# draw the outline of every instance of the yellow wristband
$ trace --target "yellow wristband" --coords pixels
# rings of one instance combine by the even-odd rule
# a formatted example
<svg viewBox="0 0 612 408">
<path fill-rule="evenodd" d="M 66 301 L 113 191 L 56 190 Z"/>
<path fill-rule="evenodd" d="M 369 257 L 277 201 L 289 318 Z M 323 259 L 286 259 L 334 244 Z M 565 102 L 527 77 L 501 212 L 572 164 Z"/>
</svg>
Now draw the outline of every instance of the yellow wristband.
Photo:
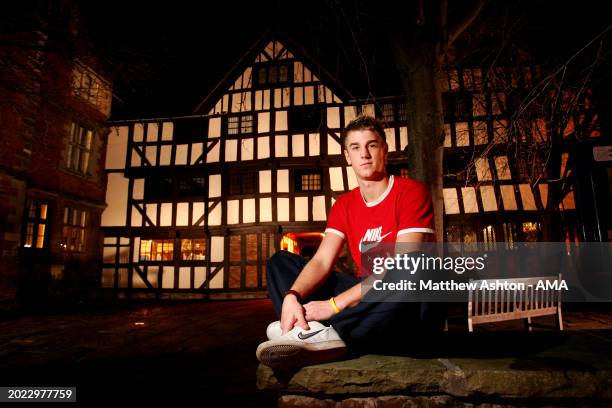
<svg viewBox="0 0 612 408">
<path fill-rule="evenodd" d="M 340 313 L 341 310 L 340 310 L 335 301 L 334 297 L 331 297 L 329 300 L 329 302 L 332 308 L 335 313 L 336 314 Z"/>
</svg>

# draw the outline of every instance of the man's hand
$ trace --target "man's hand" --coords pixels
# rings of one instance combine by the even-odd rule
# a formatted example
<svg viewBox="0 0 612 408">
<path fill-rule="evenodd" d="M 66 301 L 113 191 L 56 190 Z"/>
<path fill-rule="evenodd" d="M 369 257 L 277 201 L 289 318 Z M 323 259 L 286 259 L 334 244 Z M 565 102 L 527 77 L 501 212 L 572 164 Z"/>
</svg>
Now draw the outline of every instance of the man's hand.
<svg viewBox="0 0 612 408">
<path fill-rule="evenodd" d="M 298 301 L 294 295 L 286 295 L 283 301 L 280 320 L 282 333 L 283 335 L 292 329 L 297 325 L 301 327 L 305 330 L 309 330 L 310 329 L 305 319 L 303 306 Z"/>
<path fill-rule="evenodd" d="M 318 321 L 327 320 L 332 317 L 335 313 L 329 301 L 311 301 L 303 306 L 305 310 L 305 317 L 307 321 Z"/>
</svg>

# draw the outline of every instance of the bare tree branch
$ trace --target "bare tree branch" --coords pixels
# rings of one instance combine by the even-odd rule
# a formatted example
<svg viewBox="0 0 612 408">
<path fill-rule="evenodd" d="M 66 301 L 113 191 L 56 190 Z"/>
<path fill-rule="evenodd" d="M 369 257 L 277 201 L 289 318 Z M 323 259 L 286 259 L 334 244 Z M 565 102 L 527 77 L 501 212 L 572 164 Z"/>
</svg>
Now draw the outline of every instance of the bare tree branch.
<svg viewBox="0 0 612 408">
<path fill-rule="evenodd" d="M 484 4 L 485 0 L 479 0 L 474 6 L 467 14 L 464 18 L 452 24 L 448 31 L 448 42 L 445 48 L 449 47 L 472 23 L 478 15 Z"/>
<path fill-rule="evenodd" d="M 442 46 L 441 52 L 444 53 L 447 51 L 446 47 L 448 44 L 448 29 L 447 25 L 448 21 L 448 0 L 440 0 L 438 13 L 439 25 L 439 31 L 440 39 Z"/>
<path fill-rule="evenodd" d="M 423 0 L 417 0 L 417 10 L 415 22 L 416 26 L 421 27 L 425 26 L 425 14 L 424 9 Z"/>
</svg>

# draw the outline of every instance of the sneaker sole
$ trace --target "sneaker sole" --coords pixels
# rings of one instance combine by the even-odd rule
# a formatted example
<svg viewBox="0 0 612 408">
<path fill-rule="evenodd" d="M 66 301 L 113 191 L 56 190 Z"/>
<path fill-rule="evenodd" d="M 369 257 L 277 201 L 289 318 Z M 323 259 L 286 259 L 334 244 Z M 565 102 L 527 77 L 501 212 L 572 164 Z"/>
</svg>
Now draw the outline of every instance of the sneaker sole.
<svg viewBox="0 0 612 408">
<path fill-rule="evenodd" d="M 312 344 L 289 341 L 276 341 L 272 340 L 260 344 L 256 352 L 256 356 L 261 363 L 275 369 L 284 369 L 297 368 L 336 360 L 346 353 L 346 344 L 342 341 L 332 341 Z"/>
</svg>

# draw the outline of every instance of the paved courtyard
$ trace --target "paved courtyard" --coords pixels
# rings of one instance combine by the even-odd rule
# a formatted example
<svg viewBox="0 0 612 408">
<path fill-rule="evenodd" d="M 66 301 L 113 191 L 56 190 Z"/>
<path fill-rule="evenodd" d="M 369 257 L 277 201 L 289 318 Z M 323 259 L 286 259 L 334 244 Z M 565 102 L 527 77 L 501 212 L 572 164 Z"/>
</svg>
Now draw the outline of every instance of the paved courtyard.
<svg viewBox="0 0 612 408">
<path fill-rule="evenodd" d="M 77 386 L 77 399 L 82 402 L 112 403 L 121 401 L 142 402 L 201 401 L 204 406 L 222 397 L 226 406 L 275 406 L 277 395 L 257 390 L 255 383 L 257 363 L 254 352 L 258 343 L 265 339 L 265 326 L 275 317 L 269 300 L 243 300 L 206 302 L 115 302 L 102 306 L 81 306 L 78 311 L 22 314 L 6 313 L 0 316 L 0 386 Z M 570 305 L 564 316 L 566 330 L 612 329 L 612 309 L 607 305 Z M 479 326 L 478 331 L 522 330 L 521 321 L 501 324 Z M 449 331 L 465 331 L 460 310 L 451 314 Z"/>
<path fill-rule="evenodd" d="M 202 401 L 204 407 L 213 399 L 224 398 L 229 406 L 234 402 L 244 406 L 271 406 L 276 398 L 255 388 L 255 371 L 258 363 L 254 352 L 258 343 L 264 340 L 266 323 L 275 318 L 268 300 L 247 300 L 203 303 L 178 303 L 174 302 L 139 304 L 120 303 L 114 306 L 89 308 L 80 312 L 4 318 L 0 323 L 0 385 L 53 385 L 76 386 L 78 401 L 113 403 L 122 401 L 141 402 Z"/>
</svg>

